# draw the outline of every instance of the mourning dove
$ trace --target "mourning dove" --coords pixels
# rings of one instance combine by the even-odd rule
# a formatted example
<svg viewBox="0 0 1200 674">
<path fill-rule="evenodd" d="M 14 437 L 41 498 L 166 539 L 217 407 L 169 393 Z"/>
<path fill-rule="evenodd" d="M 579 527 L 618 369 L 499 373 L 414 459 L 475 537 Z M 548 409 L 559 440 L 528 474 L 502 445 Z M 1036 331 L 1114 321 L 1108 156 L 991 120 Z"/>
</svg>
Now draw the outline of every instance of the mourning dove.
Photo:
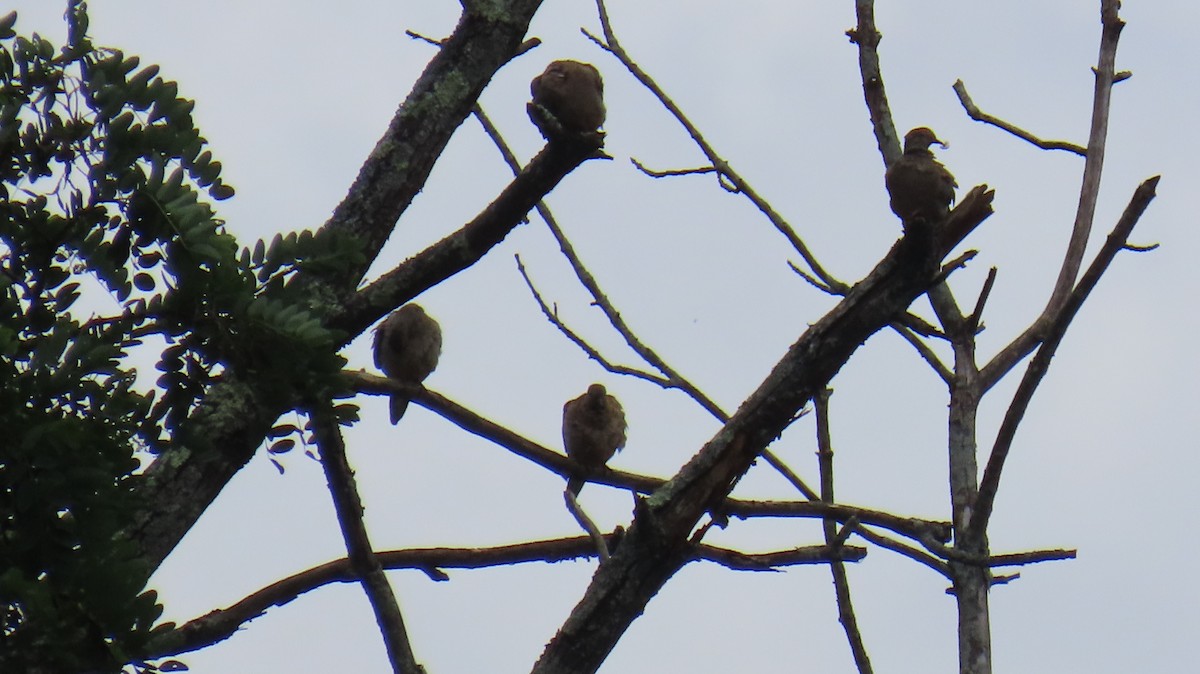
<svg viewBox="0 0 1200 674">
<path fill-rule="evenodd" d="M 564 446 L 567 455 L 590 470 L 596 470 L 604 466 L 614 453 L 624 447 L 626 440 L 626 422 L 623 410 L 616 398 L 608 394 L 604 386 L 598 383 L 590 385 L 586 393 L 565 403 L 563 409 L 563 423 L 562 427 Z M 571 478 L 566 488 L 573 494 L 578 494 L 584 483 L 582 478 Z"/>
<path fill-rule="evenodd" d="M 597 69 L 590 64 L 569 60 L 557 60 L 549 64 L 543 73 L 531 80 L 532 103 L 550 113 L 564 131 L 575 133 L 594 132 L 605 122 L 606 112 L 603 100 L 603 81 Z M 552 130 L 550 134 L 531 109 L 531 117 L 547 139 L 554 135 Z"/>
<path fill-rule="evenodd" d="M 439 324 L 418 305 L 410 303 L 405 305 L 386 318 L 375 330 L 373 349 L 375 365 L 391 379 L 412 384 L 421 384 L 437 367 L 442 345 L 442 337 Z M 402 418 L 410 401 L 407 397 L 393 392 L 390 402 L 390 419 L 393 426 Z"/>
<path fill-rule="evenodd" d="M 906 133 L 903 155 L 888 168 L 885 175 L 885 182 L 890 195 L 890 208 L 905 222 L 920 220 L 930 223 L 939 222 L 946 217 L 955 197 L 954 192 L 957 182 L 947 169 L 935 159 L 929 148 L 934 142 L 944 148 L 948 146 L 937 138 L 931 128 L 917 127 Z"/>
</svg>

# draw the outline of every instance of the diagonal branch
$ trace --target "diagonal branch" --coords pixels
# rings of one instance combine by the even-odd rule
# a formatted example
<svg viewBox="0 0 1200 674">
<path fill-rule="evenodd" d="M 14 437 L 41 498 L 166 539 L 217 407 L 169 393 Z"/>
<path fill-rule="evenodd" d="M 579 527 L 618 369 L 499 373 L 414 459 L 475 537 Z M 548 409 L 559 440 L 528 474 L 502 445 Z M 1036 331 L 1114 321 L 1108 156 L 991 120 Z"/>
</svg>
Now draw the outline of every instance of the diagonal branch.
<svg viewBox="0 0 1200 674">
<path fill-rule="evenodd" d="M 885 166 L 890 166 L 901 154 L 900 142 L 895 130 L 895 124 L 892 117 L 883 82 L 878 51 L 878 46 L 882 37 L 875 24 L 873 0 L 854 0 L 858 25 L 846 33 L 850 41 L 858 47 L 859 66 L 865 99 L 876 140 Z"/>
<path fill-rule="evenodd" d="M 1029 328 L 998 353 L 980 370 L 981 390 L 987 390 L 1037 347 L 1046 334 L 1049 327 L 1070 295 L 1077 278 L 1092 228 L 1105 154 L 1117 45 L 1124 23 L 1118 16 L 1119 0 L 1103 0 L 1101 4 L 1102 31 L 1097 66 L 1094 70 L 1095 80 L 1091 125 L 1076 216 L 1061 268 L 1049 301 L 1042 313 Z"/>
<path fill-rule="evenodd" d="M 1153 198 L 1159 177 L 1155 176 L 1139 185 L 1116 226 L 1073 292 L 1068 296 L 1048 330 L 1044 340 L 1028 366 L 1002 422 L 982 477 L 970 527 L 975 534 L 980 535 L 985 532 L 991 515 L 1002 471 L 1018 427 L 1028 406 L 1071 322 L 1116 255 L 1126 247 L 1128 237 Z"/>
<path fill-rule="evenodd" d="M 659 490 L 636 505 L 634 521 L 617 551 L 598 569 L 584 595 L 533 668 L 534 674 L 594 672 L 649 601 L 686 561 L 686 547 L 702 515 L 727 495 L 764 449 L 791 421 L 798 410 L 819 392 L 869 336 L 886 326 L 935 280 L 941 259 L 972 229 L 990 214 L 992 193 L 979 186 L 969 193 L 947 221 L 946 231 L 955 233 L 924 245 L 912 237 L 904 236 L 866 278 L 857 284 L 837 306 L 809 328 L 787 352 L 765 380 L 699 453 Z"/>
<path fill-rule="evenodd" d="M 835 560 L 829 564 L 833 578 L 839 617 L 858 670 L 862 674 L 868 674 L 873 671 L 857 621 L 850 592 L 849 582 L 844 563 Z M 823 503 L 834 504 L 833 454 L 828 409 L 831 390 L 825 389 L 817 394 L 815 401 L 817 438 L 821 485 L 821 499 Z M 831 547 L 831 551 L 836 552 L 835 541 L 838 537 L 836 522 L 827 518 L 823 523 L 823 527 L 826 544 Z"/>
<path fill-rule="evenodd" d="M 1067 151 L 1082 156 L 1087 156 L 1087 149 L 1065 141 L 1043 140 L 1029 132 L 990 114 L 982 112 L 970 97 L 965 88 L 965 84 L 960 79 L 954 83 L 953 88 L 961 104 L 971 119 L 995 126 L 1042 149 Z"/>
<path fill-rule="evenodd" d="M 324 469 L 347 550 L 351 571 L 360 581 L 374 612 L 384 640 L 392 670 L 398 674 L 424 674 L 424 669 L 416 662 L 396 597 L 372 548 L 363 518 L 364 509 L 347 456 L 343 438 L 331 409 L 313 412 L 316 440 L 321 453 L 321 463 Z"/>
<path fill-rule="evenodd" d="M 356 335 L 388 312 L 436 284 L 471 266 L 505 238 L 558 183 L 583 162 L 594 157 L 603 140 L 596 135 L 579 137 L 578 142 L 557 142 L 548 144 L 525 168 L 515 173 L 513 181 L 476 217 L 457 231 L 419 253 L 384 275 L 348 299 L 341 308 L 333 313 L 328 322 L 331 327 L 345 331 L 347 335 Z"/>
<path fill-rule="evenodd" d="M 711 163 L 720 178 L 730 183 L 734 192 L 741 193 L 759 209 L 800 255 L 816 277 L 831 288 L 844 289 L 844 285 L 827 272 L 819 263 L 814 255 L 788 222 L 762 197 L 719 155 L 682 111 L 647 73 L 639 67 L 619 43 L 612 28 L 604 1 L 596 0 L 598 12 L 604 38 L 603 40 L 586 31 L 582 32 L 596 44 L 616 57 L 637 80 L 650 91 L 677 120 Z"/>
<path fill-rule="evenodd" d="M 619 365 L 611 362 L 563 322 L 558 316 L 556 310 L 551 309 L 533 283 L 519 255 L 514 255 L 518 270 L 531 294 L 545 317 L 553 325 L 569 340 L 582 350 L 590 358 L 596 361 L 607 371 L 645 380 L 664 388 L 670 388 L 674 385 L 670 379 L 650 372 L 631 367 Z"/>
</svg>

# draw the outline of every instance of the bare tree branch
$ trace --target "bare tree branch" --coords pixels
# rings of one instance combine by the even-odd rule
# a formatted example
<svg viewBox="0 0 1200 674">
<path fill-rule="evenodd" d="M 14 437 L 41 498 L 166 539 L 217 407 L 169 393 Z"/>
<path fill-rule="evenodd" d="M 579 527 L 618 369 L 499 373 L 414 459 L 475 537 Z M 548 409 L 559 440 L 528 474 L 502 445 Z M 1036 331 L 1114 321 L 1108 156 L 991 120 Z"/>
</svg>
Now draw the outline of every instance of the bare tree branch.
<svg viewBox="0 0 1200 674">
<path fill-rule="evenodd" d="M 248 622 L 262 615 L 273 606 L 282 606 L 310 591 L 334 583 L 360 582 L 349 559 L 343 558 L 314 567 L 280 580 L 253 593 L 227 608 L 215 610 L 174 629 L 158 634 L 143 650 L 141 657 L 148 660 L 198 650 L 229 638 Z M 485 548 L 429 548 L 377 552 L 375 556 L 381 566 L 389 570 L 418 570 L 436 580 L 445 581 L 451 578 L 440 569 L 478 569 L 529 563 L 551 563 L 596 557 L 596 545 L 587 535 Z M 831 558 L 825 545 L 820 545 L 763 553 L 748 553 L 704 544 L 692 545 L 690 561 L 705 561 L 715 563 L 735 571 L 771 571 L 788 566 L 827 563 Z M 859 561 L 867 552 L 859 547 L 843 547 L 838 558 L 844 561 Z M 611 534 L 605 537 L 607 546 L 619 546 L 619 535 Z"/>
<path fill-rule="evenodd" d="M 407 260 L 349 298 L 329 319 L 330 326 L 355 335 L 396 307 L 411 299 L 424 290 L 469 267 L 505 238 L 567 174 L 585 161 L 594 157 L 603 138 L 582 136 L 573 143 L 559 142 L 549 143 L 480 214 L 460 229 Z"/>
<path fill-rule="evenodd" d="M 858 670 L 862 674 L 868 674 L 873 671 L 856 618 L 847 575 L 844 564 L 836 560 L 829 563 L 834 582 L 839 621 L 842 625 Z M 831 390 L 827 388 L 818 393 L 814 399 L 816 414 L 816 428 L 821 486 L 821 502 L 828 504 L 834 504 L 834 485 L 833 454 L 828 409 Z M 840 547 L 842 538 L 837 529 L 835 520 L 826 518 L 822 524 L 826 543 L 833 551 Z M 848 523 L 845 529 L 846 534 L 852 530 Z M 857 523 L 859 519 L 855 518 L 851 521 Z"/>
<path fill-rule="evenodd" d="M 1072 559 L 1077 557 L 1077 550 L 1041 550 L 1022 553 L 1016 553 L 990 556 L 986 562 L 991 567 L 1015 566 Z"/>
<path fill-rule="evenodd" d="M 603 535 L 595 524 L 582 509 L 573 493 L 568 488 L 563 491 L 564 500 L 568 510 L 584 530 L 596 547 L 598 557 L 601 562 L 606 561 L 610 556 L 608 545 Z"/>
<path fill-rule="evenodd" d="M 902 337 L 912 345 L 917 352 L 943 381 L 948 384 L 953 381 L 953 374 L 928 345 L 919 338 L 913 331 L 902 325 L 894 323 L 890 326 Z"/>
<path fill-rule="evenodd" d="M 638 475 L 605 467 L 594 471 L 589 471 L 564 455 L 540 445 L 479 415 L 431 390 L 361 371 L 344 371 L 343 375 L 349 388 L 360 392 L 381 395 L 399 392 L 409 397 L 413 402 L 438 414 L 466 431 L 489 440 L 521 457 L 568 479 L 573 477 L 649 495 L 663 486 L 666 481 L 660 478 Z M 765 501 L 750 501 L 728 498 L 712 509 L 723 516 L 747 517 L 783 517 L 830 518 L 843 523 L 854 517 L 865 523 L 885 528 L 916 540 L 931 538 L 942 541 L 949 541 L 950 523 L 895 516 L 883 512 L 841 504 L 828 505 L 815 498 L 807 502 Z"/>
<path fill-rule="evenodd" d="M 650 169 L 635 158 L 631 158 L 631 162 L 639 171 L 648 176 L 654 178 L 675 177 L 687 175 L 701 175 L 711 173 L 716 173 L 717 169 L 713 166 L 708 166 L 689 169 L 657 170 Z"/>
<path fill-rule="evenodd" d="M 883 82 L 878 53 L 878 46 L 882 37 L 875 25 L 873 0 L 854 0 L 858 23 L 856 27 L 845 32 L 852 43 L 858 45 L 859 65 L 865 100 L 880 153 L 886 166 L 890 166 L 901 154 L 900 142 L 895 129 Z"/>
<path fill-rule="evenodd" d="M 734 171 L 727 161 L 721 158 L 696 127 L 650 76 L 640 68 L 619 43 L 612 28 L 604 1 L 596 1 L 603 34 L 603 40 L 584 30 L 584 34 L 601 48 L 614 55 L 639 82 L 648 89 L 679 122 L 708 159 L 720 178 L 732 184 L 732 190 L 745 196 L 760 210 L 800 255 L 816 277 L 831 288 L 844 288 L 843 284 L 824 270 L 807 246 L 787 221 L 738 174 Z"/>
<path fill-rule="evenodd" d="M 653 373 L 626 366 L 617 365 L 606 358 L 596 349 L 567 326 L 558 316 L 555 310 L 551 309 L 533 284 L 519 255 L 514 255 L 518 270 L 543 314 L 565 337 L 587 354 L 589 358 L 595 360 L 607 371 L 646 380 L 663 388 L 674 388 L 674 383 L 669 379 Z"/>
<path fill-rule="evenodd" d="M 966 331 L 971 334 L 978 334 L 982 321 L 982 314 L 994 285 L 998 273 L 996 267 L 991 267 L 989 271 L 988 275 L 977 299 L 976 304 L 972 312 L 967 318 Z"/>
<path fill-rule="evenodd" d="M 340 429 L 331 409 L 313 411 L 310 415 L 314 422 L 316 440 L 321 453 L 321 463 L 324 469 L 347 550 L 351 571 L 358 577 L 372 607 L 384 641 L 392 669 L 397 674 L 424 674 L 424 669 L 417 664 L 396 597 L 372 548 L 363 518 L 364 509 L 348 459 Z"/>
<path fill-rule="evenodd" d="M 982 112 L 970 98 L 961 79 L 954 83 L 953 88 L 961 104 L 971 119 L 993 125 L 1006 131 L 1042 149 L 1049 150 L 1062 150 L 1082 156 L 1087 156 L 1087 149 L 1065 141 L 1049 141 L 1040 139 L 1031 133 L 989 114 Z"/>
<path fill-rule="evenodd" d="M 1000 476 L 1018 427 L 1028 406 L 1071 322 L 1116 255 L 1125 248 L 1128 237 L 1153 198 L 1159 177 L 1155 176 L 1139 185 L 1117 224 L 1078 285 L 1068 297 L 1048 329 L 1045 339 L 1029 364 L 1003 420 L 982 478 L 970 527 L 979 535 L 986 531 L 999 485 Z"/>
<path fill-rule="evenodd" d="M 1118 16 L 1120 0 L 1101 0 L 1102 30 L 1097 68 L 1094 68 L 1095 80 L 1091 126 L 1076 217 L 1055 287 L 1043 312 L 1029 328 L 993 357 L 980 371 L 983 390 L 988 389 L 1038 346 L 1062 306 L 1070 296 L 1081 266 L 1092 227 L 1104 161 L 1117 46 L 1124 23 Z"/>
<path fill-rule="evenodd" d="M 830 519 L 839 522 L 848 522 L 853 518 L 866 525 L 879 526 L 916 540 L 932 540 L 946 542 L 951 538 L 950 522 L 927 520 L 896 515 L 883 511 L 851 506 L 844 504 L 829 504 L 822 501 L 757 501 L 728 498 L 712 509 L 722 515 L 744 519 L 755 517 L 793 517 Z"/>
</svg>

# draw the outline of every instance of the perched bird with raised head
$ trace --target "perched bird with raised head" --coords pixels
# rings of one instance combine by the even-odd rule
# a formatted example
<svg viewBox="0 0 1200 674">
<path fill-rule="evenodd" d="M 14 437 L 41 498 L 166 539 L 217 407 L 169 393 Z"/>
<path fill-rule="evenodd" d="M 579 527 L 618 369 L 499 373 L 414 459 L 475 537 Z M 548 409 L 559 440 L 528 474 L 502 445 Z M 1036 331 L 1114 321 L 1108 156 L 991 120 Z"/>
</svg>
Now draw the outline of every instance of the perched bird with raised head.
<svg viewBox="0 0 1200 674">
<path fill-rule="evenodd" d="M 954 201 L 957 182 L 951 173 L 935 159 L 929 147 L 935 143 L 946 149 L 948 145 L 939 140 L 931 129 L 917 126 L 905 135 L 903 155 L 888 168 L 885 175 L 885 183 L 890 196 L 890 208 L 905 222 L 921 220 L 931 224 L 939 222 L 947 216 L 950 206 Z"/>
<path fill-rule="evenodd" d="M 439 324 L 417 304 L 409 303 L 395 311 L 376 327 L 373 346 L 375 366 L 391 379 L 412 384 L 420 384 L 433 372 L 438 363 L 442 345 L 442 334 Z M 392 394 L 390 402 L 390 419 L 393 426 L 402 418 L 410 402 L 409 398 L 400 394 Z"/>
<path fill-rule="evenodd" d="M 571 60 L 557 60 L 550 63 L 542 74 L 534 78 L 531 83 L 532 102 L 552 115 L 564 131 L 575 133 L 594 132 L 605 122 L 606 110 L 603 99 L 603 81 L 597 69 L 590 64 Z M 547 132 L 531 109 L 531 117 L 547 139 L 555 134 Z"/>
<path fill-rule="evenodd" d="M 604 386 L 597 383 L 591 385 L 584 394 L 564 404 L 562 430 L 565 451 L 568 456 L 591 470 L 602 468 L 612 456 L 626 444 L 626 422 L 623 410 L 616 398 L 608 394 Z M 578 494 L 584 483 L 583 479 L 571 478 L 566 488 L 573 494 Z"/>
</svg>

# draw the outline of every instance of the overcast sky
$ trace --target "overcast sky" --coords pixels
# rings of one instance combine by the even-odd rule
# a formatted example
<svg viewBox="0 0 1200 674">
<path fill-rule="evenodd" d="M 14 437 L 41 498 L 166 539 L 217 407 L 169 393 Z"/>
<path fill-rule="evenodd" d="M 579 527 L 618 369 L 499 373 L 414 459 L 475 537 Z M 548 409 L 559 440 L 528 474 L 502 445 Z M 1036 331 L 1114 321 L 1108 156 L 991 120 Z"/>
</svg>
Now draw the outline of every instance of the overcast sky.
<svg viewBox="0 0 1200 674">
<path fill-rule="evenodd" d="M 1154 253 L 1120 255 L 1073 325 L 1015 441 L 990 532 L 995 553 L 1078 547 L 1078 560 L 1025 567 L 1021 579 L 992 591 L 996 672 L 1175 671 L 1193 659 L 1200 593 L 1191 578 L 1197 560 L 1196 295 L 1195 141 L 1197 4 L 1126 2 L 1118 69 L 1134 73 L 1114 94 L 1107 159 L 1092 251 L 1100 244 L 1141 180 L 1161 172 L 1164 180 L 1132 240 L 1163 245 Z M 632 169 L 630 156 L 657 168 L 696 167 L 702 158 L 685 134 L 616 61 L 580 36 L 579 27 L 599 31 L 592 2 L 549 0 L 530 29 L 544 44 L 503 69 L 481 100 L 522 160 L 542 146 L 524 111 L 529 80 L 557 57 L 593 62 L 605 77 L 609 162 L 588 162 L 565 180 L 548 200 L 583 259 L 639 335 L 730 412 L 751 392 L 800 333 L 834 304 L 787 269 L 798 257 L 758 212 L 705 176 L 653 181 Z M 155 63 L 196 103 L 195 119 L 239 194 L 218 209 L 243 244 L 284 232 L 318 227 L 326 220 L 434 50 L 403 35 L 406 28 L 437 38 L 452 31 L 460 6 L 453 0 L 299 2 L 93 0 L 92 39 Z M 965 117 L 950 87 L 960 77 L 981 107 L 1044 137 L 1086 143 L 1100 27 L 1098 0 L 993 3 L 913 0 L 878 3 L 884 78 L 900 129 L 929 124 L 952 146 L 938 154 L 965 188 L 985 181 L 996 190 L 995 213 L 966 243 L 981 254 L 951 282 L 961 304 L 971 304 L 990 266 L 1000 267 L 980 341 L 981 360 L 991 356 L 1038 314 L 1048 297 L 1075 211 L 1083 160 L 1064 153 L 1048 153 Z M 853 2 L 623 1 L 609 7 L 619 38 L 719 150 L 796 228 L 831 272 L 847 282 L 863 277 L 897 237 L 857 73 L 857 53 L 843 33 L 854 24 Z M 614 360 L 638 365 L 575 282 L 544 225 L 534 219 L 475 266 L 419 298 L 444 327 L 445 352 L 428 386 L 549 447 L 560 447 L 561 403 L 600 380 L 622 400 L 629 416 L 629 444 L 614 466 L 670 477 L 719 425 L 682 395 L 603 372 L 543 320 L 514 268 L 515 253 L 563 317 Z M 362 423 L 347 435 L 376 548 L 491 545 L 579 533 L 561 503 L 563 481 L 415 406 L 395 429 L 381 398 L 362 399 Z M 853 672 L 824 566 L 752 575 L 696 564 L 679 573 L 631 627 L 602 672 Z M 279 578 L 345 554 L 319 464 L 295 452 L 281 477 L 260 450 L 153 578 L 171 620 L 183 621 L 227 605 Z M 832 383 L 839 500 L 913 516 L 948 519 L 944 385 L 901 338 L 884 332 L 872 338 Z M 595 562 L 451 572 L 451 582 L 435 583 L 416 571 L 390 573 L 420 661 L 432 672 L 526 672 L 584 591 Z M 359 587 L 321 588 L 256 620 L 227 642 L 183 658 L 194 672 L 388 671 L 383 646 Z M 849 571 L 861 627 L 878 672 L 955 672 L 955 613 L 943 578 L 903 557 L 875 548 Z M 468 221 L 504 187 L 510 174 L 473 119 L 464 123 L 372 270 L 376 276 Z M 818 521 L 734 522 L 710 541 L 760 552 L 820 542 Z M 797 472 L 816 483 L 812 421 L 804 418 L 773 447 Z M 19 0 L 18 31 L 65 39 L 59 1 Z M 629 494 L 593 485 L 581 502 L 605 530 L 630 519 Z M 770 467 L 758 465 L 734 493 L 748 497 L 794 497 Z M 1015 375 L 991 392 L 980 418 L 980 445 L 986 450 L 1016 382 Z M 346 348 L 351 367 L 371 367 L 367 338 Z"/>
</svg>

